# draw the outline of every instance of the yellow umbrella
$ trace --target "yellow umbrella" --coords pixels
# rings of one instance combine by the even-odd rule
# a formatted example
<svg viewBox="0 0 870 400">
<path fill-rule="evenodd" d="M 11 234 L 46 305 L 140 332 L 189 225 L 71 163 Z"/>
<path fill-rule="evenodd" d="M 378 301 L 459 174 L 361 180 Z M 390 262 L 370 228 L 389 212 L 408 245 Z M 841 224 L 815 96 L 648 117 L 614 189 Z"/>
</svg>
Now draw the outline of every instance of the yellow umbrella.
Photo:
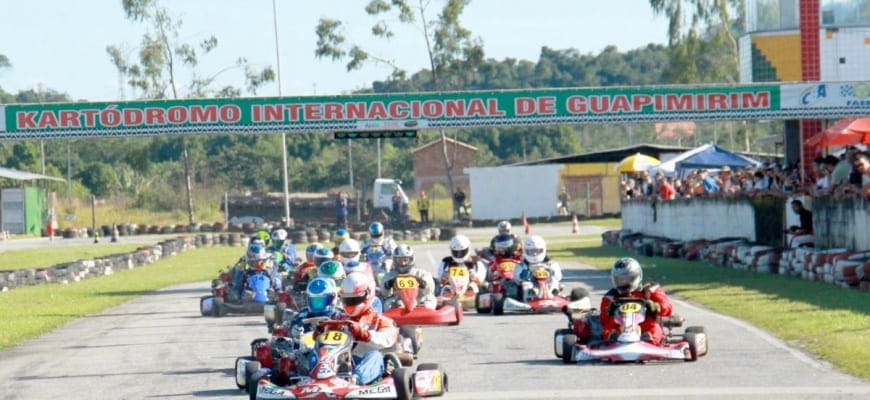
<svg viewBox="0 0 870 400">
<path fill-rule="evenodd" d="M 619 173 L 632 173 L 646 170 L 661 163 L 659 160 L 653 157 L 639 153 L 627 157 L 620 161 L 616 168 Z"/>
</svg>

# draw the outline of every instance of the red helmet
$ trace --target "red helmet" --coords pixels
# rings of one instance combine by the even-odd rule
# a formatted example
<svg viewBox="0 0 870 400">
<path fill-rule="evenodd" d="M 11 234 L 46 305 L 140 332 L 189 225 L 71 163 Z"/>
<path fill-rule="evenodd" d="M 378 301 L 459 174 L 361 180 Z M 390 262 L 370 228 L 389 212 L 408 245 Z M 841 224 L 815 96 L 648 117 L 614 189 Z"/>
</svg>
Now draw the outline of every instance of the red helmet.
<svg viewBox="0 0 870 400">
<path fill-rule="evenodd" d="M 361 315 L 370 309 L 375 299 L 375 285 L 371 278 L 367 273 L 361 272 L 351 272 L 342 280 L 341 287 L 341 298 L 346 312 L 353 317 Z"/>
</svg>

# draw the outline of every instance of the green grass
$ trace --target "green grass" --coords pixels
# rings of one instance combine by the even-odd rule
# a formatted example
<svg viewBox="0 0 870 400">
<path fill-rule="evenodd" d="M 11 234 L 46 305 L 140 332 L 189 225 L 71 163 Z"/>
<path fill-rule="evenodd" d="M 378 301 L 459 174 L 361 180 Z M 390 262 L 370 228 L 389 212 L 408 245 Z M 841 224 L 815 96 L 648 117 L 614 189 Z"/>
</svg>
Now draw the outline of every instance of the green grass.
<svg viewBox="0 0 870 400">
<path fill-rule="evenodd" d="M 790 277 L 723 268 L 703 263 L 676 259 L 639 257 L 614 246 L 602 246 L 597 243 L 582 243 L 578 245 L 558 244 L 548 251 L 556 259 L 570 259 L 607 270 L 619 256 L 635 256 L 644 266 L 644 280 L 661 282 L 670 293 L 701 304 L 720 313 L 741 319 L 770 332 L 794 346 L 808 350 L 835 364 L 848 373 L 866 379 L 870 379 L 870 294 L 827 284 L 807 281 Z"/>
<path fill-rule="evenodd" d="M 580 225 L 586 225 L 606 227 L 621 228 L 622 224 L 621 218 L 604 218 L 600 219 L 595 219 L 580 221 L 579 222 Z"/>
<path fill-rule="evenodd" d="M 119 271 L 112 275 L 98 277 L 67 285 L 53 284 L 23 287 L 0 294 L 0 350 L 9 347 L 23 340 L 35 337 L 61 326 L 71 320 L 98 312 L 154 290 L 175 284 L 208 280 L 217 276 L 217 271 L 236 260 L 242 250 L 237 247 L 213 247 L 215 248 L 191 250 L 149 265 L 130 270 Z M 192 300 L 190 307 L 195 309 L 199 306 Z"/>
<path fill-rule="evenodd" d="M 43 268 L 52 266 L 57 264 L 79 260 L 92 259 L 108 255 L 131 252 L 144 245 L 140 244 L 122 244 L 114 243 L 108 244 L 74 246 L 42 247 L 37 250 L 28 249 L 5 251 L 0 258 L 0 271 L 23 269 Z"/>
</svg>

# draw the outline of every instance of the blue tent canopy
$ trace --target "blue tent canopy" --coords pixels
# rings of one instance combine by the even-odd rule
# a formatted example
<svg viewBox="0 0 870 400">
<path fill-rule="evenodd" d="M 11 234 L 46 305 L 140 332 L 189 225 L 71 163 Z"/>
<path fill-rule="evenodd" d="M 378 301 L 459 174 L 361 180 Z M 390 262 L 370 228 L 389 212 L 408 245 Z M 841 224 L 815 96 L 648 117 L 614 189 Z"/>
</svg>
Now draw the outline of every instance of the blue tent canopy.
<svg viewBox="0 0 870 400">
<path fill-rule="evenodd" d="M 727 166 L 733 169 L 737 168 L 756 167 L 762 165 L 759 161 L 732 152 L 715 145 L 713 145 L 676 163 L 676 169 L 697 169 L 701 168 L 718 169 Z"/>
</svg>

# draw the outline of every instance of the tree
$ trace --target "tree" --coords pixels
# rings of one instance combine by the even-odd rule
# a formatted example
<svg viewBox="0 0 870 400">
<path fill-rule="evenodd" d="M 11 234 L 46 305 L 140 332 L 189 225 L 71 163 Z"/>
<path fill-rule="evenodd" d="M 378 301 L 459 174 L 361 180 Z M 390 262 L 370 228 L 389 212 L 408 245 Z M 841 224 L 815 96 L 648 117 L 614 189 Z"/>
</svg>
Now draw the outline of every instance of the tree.
<svg viewBox="0 0 870 400">
<path fill-rule="evenodd" d="M 471 32 L 460 24 L 460 16 L 471 0 L 446 0 L 437 17 L 429 15 L 430 0 L 418 0 L 415 6 L 409 0 L 370 0 L 365 8 L 365 12 L 376 19 L 371 29 L 371 34 L 377 39 L 387 39 L 395 35 L 386 17 L 391 15 L 401 23 L 415 25 L 420 29 L 429 59 L 428 84 L 425 90 L 432 91 L 453 90 L 466 87 L 459 78 L 470 72 L 482 63 L 484 56 L 482 40 L 471 38 Z M 359 45 L 353 44 L 348 47 L 347 40 L 342 31 L 342 21 L 322 17 L 315 30 L 318 38 L 315 54 L 317 58 L 329 58 L 335 61 L 346 61 L 347 71 L 358 69 L 367 61 L 372 61 L 392 67 L 391 80 L 404 80 L 407 73 L 386 57 L 374 55 Z M 446 140 L 446 133 L 442 128 L 440 135 L 446 176 L 451 194 L 456 190 L 451 174 L 455 158 Z"/>
<path fill-rule="evenodd" d="M 99 162 L 95 162 L 90 164 L 76 176 L 81 180 L 82 184 L 90 190 L 92 194 L 102 197 L 116 192 L 120 187 L 120 183 L 119 178 L 114 168 L 106 163 Z"/>
<path fill-rule="evenodd" d="M 0 54 L 0 69 L 7 68 L 11 67 L 11 64 L 8 58 L 8 57 L 3 54 Z"/>
<path fill-rule="evenodd" d="M 217 38 L 212 35 L 201 41 L 196 45 L 181 42 L 179 33 L 182 26 L 182 19 L 170 17 L 168 10 L 160 5 L 158 0 L 121 0 L 127 19 L 148 26 L 138 50 L 138 62 L 130 62 L 121 47 L 117 45 L 108 46 L 106 50 L 121 76 L 127 77 L 127 84 L 133 88 L 141 90 L 141 98 L 154 99 L 219 96 L 238 96 L 242 91 L 233 87 L 225 87 L 218 90 L 210 89 L 217 77 L 230 70 L 243 69 L 247 90 L 255 94 L 257 89 L 265 83 L 274 80 L 275 72 L 268 66 L 259 71 L 255 70 L 244 58 L 239 58 L 235 66 L 225 68 L 211 75 L 200 75 L 197 69 L 200 58 L 214 50 L 218 44 Z M 190 223 L 195 222 L 192 192 L 190 151 L 187 138 L 181 138 L 182 157 L 184 162 L 188 218 Z M 191 71 L 193 77 L 187 86 L 187 93 L 181 93 L 179 78 L 181 70 L 186 67 Z"/>
</svg>

